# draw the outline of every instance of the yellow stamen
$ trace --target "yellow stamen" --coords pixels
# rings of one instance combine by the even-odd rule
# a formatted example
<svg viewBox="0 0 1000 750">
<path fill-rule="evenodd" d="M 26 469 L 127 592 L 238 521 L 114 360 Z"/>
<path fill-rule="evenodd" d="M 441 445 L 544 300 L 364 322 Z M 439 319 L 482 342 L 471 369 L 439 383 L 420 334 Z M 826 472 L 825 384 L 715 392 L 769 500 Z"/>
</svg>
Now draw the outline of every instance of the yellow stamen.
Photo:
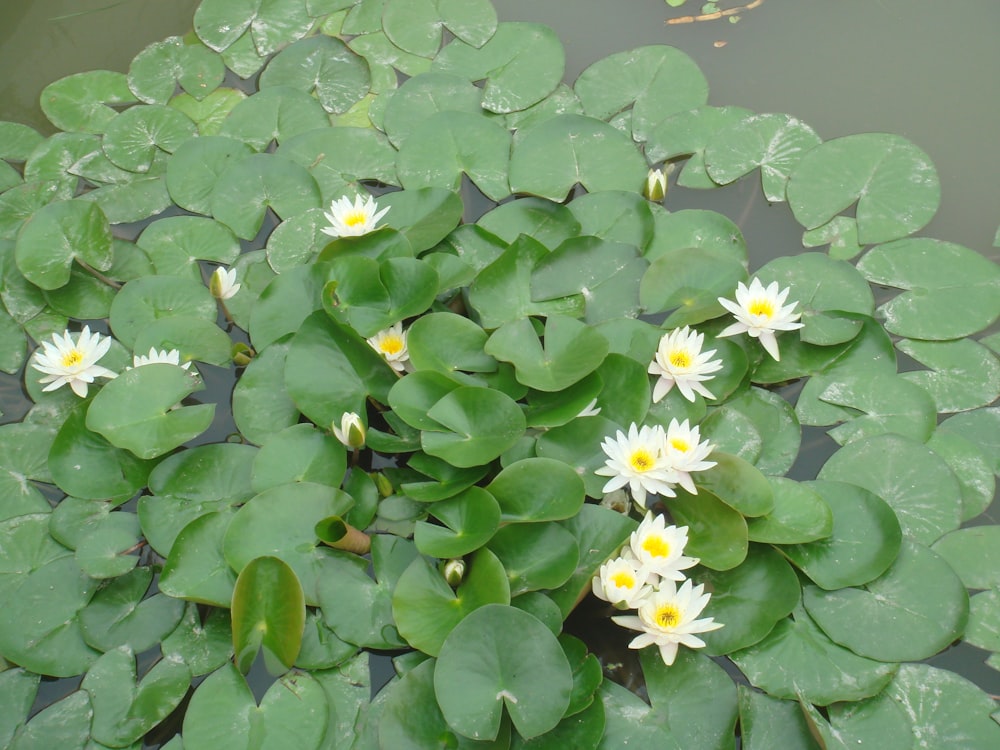
<svg viewBox="0 0 1000 750">
<path fill-rule="evenodd" d="M 642 549 L 647 552 L 653 557 L 661 557 L 665 558 L 669 556 L 670 552 L 670 544 L 662 537 L 650 535 L 646 537 L 642 544 Z"/>
<path fill-rule="evenodd" d="M 654 458 L 645 448 L 640 448 L 631 454 L 629 458 L 629 462 L 632 468 L 638 472 L 645 472 L 653 468 L 655 464 Z"/>
<path fill-rule="evenodd" d="M 361 212 L 351 212 L 346 215 L 344 219 L 345 224 L 352 227 L 366 222 L 366 215 Z"/>
<path fill-rule="evenodd" d="M 775 312 L 773 303 L 768 299 L 753 299 L 748 308 L 751 315 L 759 316 L 763 316 L 767 318 L 771 318 Z"/>
<path fill-rule="evenodd" d="M 73 349 L 63 355 L 62 362 L 62 367 L 71 367 L 80 364 L 84 358 L 82 353 L 78 349 Z"/>
<path fill-rule="evenodd" d="M 689 368 L 692 363 L 692 359 L 689 353 L 685 350 L 675 350 L 670 353 L 669 360 L 674 367 L 681 368 Z"/>
<path fill-rule="evenodd" d="M 690 448 L 690 444 L 686 441 L 680 438 L 674 437 L 670 439 L 670 443 L 673 448 L 678 451 L 684 453 L 688 452 Z"/>
<path fill-rule="evenodd" d="M 680 621 L 680 611 L 672 604 L 664 604 L 656 610 L 653 618 L 656 625 L 664 629 L 672 628 L 678 625 Z"/>
<path fill-rule="evenodd" d="M 619 571 L 611 576 L 611 581 L 616 587 L 629 589 L 634 588 L 636 582 L 634 577 L 630 572 L 624 571 Z"/>
<path fill-rule="evenodd" d="M 392 335 L 394 336 L 388 336 L 382 340 L 379 347 L 381 352 L 387 355 L 394 355 L 399 353 L 403 347 L 403 341 L 401 337 Z"/>
</svg>

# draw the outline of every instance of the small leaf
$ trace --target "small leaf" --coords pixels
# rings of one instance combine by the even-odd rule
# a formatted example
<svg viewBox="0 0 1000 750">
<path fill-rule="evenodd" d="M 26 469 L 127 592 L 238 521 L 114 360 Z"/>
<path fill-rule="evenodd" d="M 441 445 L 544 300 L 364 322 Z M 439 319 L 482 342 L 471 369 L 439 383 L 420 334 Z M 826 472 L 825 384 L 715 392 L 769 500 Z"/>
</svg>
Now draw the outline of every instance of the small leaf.
<svg viewBox="0 0 1000 750">
<path fill-rule="evenodd" d="M 248 672 L 259 650 L 263 648 L 268 671 L 277 675 L 290 669 L 298 655 L 301 643 L 306 611 L 302 589 L 298 579 L 290 567 L 277 557 L 264 556 L 254 559 L 243 568 L 236 580 L 232 605 L 233 641 L 237 667 L 244 673 Z"/>
</svg>

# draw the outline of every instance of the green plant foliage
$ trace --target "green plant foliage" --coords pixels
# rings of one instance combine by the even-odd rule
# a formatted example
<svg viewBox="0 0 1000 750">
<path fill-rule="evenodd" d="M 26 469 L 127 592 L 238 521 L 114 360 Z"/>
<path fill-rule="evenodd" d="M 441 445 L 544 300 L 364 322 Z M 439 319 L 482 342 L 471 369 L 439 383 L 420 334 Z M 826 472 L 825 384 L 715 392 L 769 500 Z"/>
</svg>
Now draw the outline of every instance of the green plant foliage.
<svg viewBox="0 0 1000 750">
<path fill-rule="evenodd" d="M 957 641 L 1000 654 L 1000 546 L 990 514 L 1000 467 L 997 263 L 973 250 L 915 233 L 931 221 L 941 192 L 930 158 L 902 136 L 865 133 L 825 141 L 795 116 L 708 105 L 708 81 L 687 54 L 661 44 L 613 54 L 564 83 L 565 50 L 550 29 L 533 23 L 500 23 L 487 0 L 202 0 L 189 35 L 150 44 L 123 73 L 92 70 L 48 85 L 40 102 L 57 133 L 0 122 L 0 385 L 31 402 L 3 404 L 0 445 L 0 746 L 15 748 L 137 747 L 156 738 L 163 748 L 593 748 L 895 748 L 901 736 L 983 750 L 997 746 L 996 701 L 955 674 L 923 664 Z M 760 265 L 738 222 L 717 210 L 716 186 L 758 182 L 764 199 L 803 226 L 803 251 Z M 734 333 L 733 298 L 739 310 L 802 327 Z M 650 167 L 670 172 L 683 200 L 649 200 Z M 392 653 L 396 676 L 374 685 L 368 659 Z M 775 289 L 741 302 L 736 289 L 754 279 Z M 43 677 L 74 680 L 67 690 L 39 689 Z M 809 458 L 826 455 L 817 479 Z M 86 324 L 102 344 L 77 336 Z"/>
</svg>

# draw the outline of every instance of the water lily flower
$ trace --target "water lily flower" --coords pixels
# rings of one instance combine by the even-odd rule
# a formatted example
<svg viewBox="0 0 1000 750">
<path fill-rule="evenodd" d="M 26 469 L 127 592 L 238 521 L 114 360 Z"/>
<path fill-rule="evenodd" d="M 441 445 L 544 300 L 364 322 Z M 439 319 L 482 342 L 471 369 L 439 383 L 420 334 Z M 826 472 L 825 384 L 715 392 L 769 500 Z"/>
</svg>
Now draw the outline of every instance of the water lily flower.
<svg viewBox="0 0 1000 750">
<path fill-rule="evenodd" d="M 636 609 L 654 589 L 647 582 L 650 577 L 648 571 L 644 569 L 627 547 L 621 556 L 604 563 L 592 580 L 592 590 L 595 596 L 610 603 L 619 609 Z"/>
<path fill-rule="evenodd" d="M 682 555 L 688 540 L 688 527 L 666 526 L 664 517 L 647 512 L 644 519 L 630 537 L 628 548 L 638 562 L 641 570 L 667 580 L 680 581 L 686 577 L 680 571 L 688 569 L 698 563 L 700 559 Z"/>
<path fill-rule="evenodd" d="M 155 347 L 151 347 L 148 354 L 144 355 L 133 355 L 133 365 L 125 369 L 132 369 L 142 366 L 157 363 L 164 363 L 179 366 L 186 370 L 190 369 L 191 361 L 181 363 L 179 350 L 175 349 L 158 351 Z"/>
<path fill-rule="evenodd" d="M 796 322 L 802 315 L 793 311 L 798 302 L 793 302 L 789 305 L 783 305 L 791 288 L 780 290 L 777 282 L 772 282 L 765 288 L 755 276 L 748 287 L 740 281 L 735 294 L 736 302 L 720 297 L 718 302 L 736 317 L 737 321 L 718 333 L 719 338 L 745 332 L 758 339 L 770 356 L 777 361 L 780 357 L 775 332 L 793 330 L 804 327 L 802 323 Z"/>
<path fill-rule="evenodd" d="M 717 462 L 705 460 L 714 447 L 708 440 L 700 442 L 700 432 L 698 426 L 690 427 L 687 419 L 680 423 L 672 418 L 666 432 L 665 441 L 665 454 L 676 475 L 675 481 L 691 494 L 697 494 L 697 489 L 691 477 L 691 472 L 709 469 L 715 466 Z"/>
<path fill-rule="evenodd" d="M 332 425 L 332 430 L 336 438 L 346 447 L 353 449 L 358 449 L 365 445 L 366 433 L 365 428 L 358 414 L 351 412 L 347 412 L 342 415 L 340 428 L 335 424 Z"/>
<path fill-rule="evenodd" d="M 661 338 L 654 359 L 648 367 L 648 373 L 660 376 L 654 387 L 652 397 L 654 403 L 659 402 L 676 385 L 682 396 L 690 402 L 694 402 L 696 392 L 709 399 L 714 399 L 714 395 L 701 382 L 714 378 L 713 374 L 723 367 L 722 359 L 710 360 L 716 350 L 701 351 L 704 339 L 704 334 L 691 330 L 687 325 L 682 328 L 672 330 Z"/>
<path fill-rule="evenodd" d="M 370 195 L 364 202 L 359 194 L 352 205 L 349 198 L 345 196 L 332 202 L 329 212 L 324 212 L 324 217 L 330 222 L 331 226 L 322 228 L 322 232 L 332 237 L 361 236 L 374 230 L 378 221 L 389 211 L 389 206 L 378 212 L 376 200 Z"/>
<path fill-rule="evenodd" d="M 587 406 L 578 413 L 577 418 L 582 417 L 595 416 L 599 415 L 601 411 L 601 407 L 597 407 L 597 399 L 595 398 L 589 402 Z"/>
<path fill-rule="evenodd" d="M 395 371 L 400 372 L 405 370 L 409 358 L 406 339 L 407 335 L 402 327 L 402 323 L 397 322 L 389 328 L 379 332 L 367 340 L 368 344 L 378 352 Z"/>
<path fill-rule="evenodd" d="M 107 353 L 111 343 L 111 337 L 102 338 L 98 333 L 91 334 L 89 326 L 84 326 L 76 341 L 72 339 L 70 331 L 66 330 L 63 335 L 52 334 L 53 344 L 42 340 L 40 349 L 35 352 L 32 367 L 45 374 L 38 382 L 48 384 L 42 390 L 46 392 L 56 390 L 67 383 L 77 396 L 86 397 L 89 385 L 97 377 L 116 378 L 118 374 L 96 363 Z"/>
<path fill-rule="evenodd" d="M 659 202 L 663 200 L 667 192 L 667 181 L 666 176 L 661 169 L 650 169 L 648 173 L 643 193 L 644 197 L 653 202 Z"/>
<path fill-rule="evenodd" d="M 640 430 L 634 422 L 630 427 L 627 437 L 620 429 L 614 438 L 606 437 L 601 446 L 608 457 L 606 464 L 594 473 L 611 477 L 601 491 L 607 493 L 628 485 L 633 498 L 638 505 L 644 508 L 647 493 L 672 497 L 676 495 L 673 489 L 676 478 L 676 473 L 664 455 L 665 434 L 661 426 L 643 426 Z"/>
<path fill-rule="evenodd" d="M 705 647 L 705 642 L 694 634 L 712 631 L 723 627 L 723 623 L 716 623 L 712 617 L 696 619 L 710 600 L 710 594 L 705 593 L 703 584 L 693 585 L 688 578 L 678 589 L 673 581 L 664 581 L 659 590 L 649 596 L 638 608 L 638 616 L 627 615 L 611 617 L 618 625 L 642 632 L 629 643 L 629 648 L 637 649 L 656 644 L 665 665 L 670 666 L 674 662 L 679 644 L 692 648 Z"/>
<path fill-rule="evenodd" d="M 215 269 L 209 281 L 209 288 L 212 296 L 221 301 L 229 299 L 235 295 L 241 287 L 241 284 L 236 282 L 236 273 L 235 269 L 226 269 L 220 266 Z"/>
</svg>

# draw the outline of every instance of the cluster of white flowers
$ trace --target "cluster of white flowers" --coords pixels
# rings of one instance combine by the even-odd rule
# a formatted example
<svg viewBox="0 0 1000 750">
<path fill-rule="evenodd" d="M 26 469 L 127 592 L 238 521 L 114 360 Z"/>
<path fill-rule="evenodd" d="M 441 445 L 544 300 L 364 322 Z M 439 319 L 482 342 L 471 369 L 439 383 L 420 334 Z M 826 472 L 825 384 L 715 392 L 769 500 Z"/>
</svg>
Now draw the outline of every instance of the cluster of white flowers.
<svg viewBox="0 0 1000 750">
<path fill-rule="evenodd" d="M 679 423 L 673 418 L 665 431 L 660 425 L 639 427 L 633 422 L 627 435 L 618 430 L 615 438 L 606 437 L 601 447 L 608 457 L 604 466 L 595 471 L 598 475 L 611 477 L 601 490 L 606 493 L 628 486 L 634 500 L 640 507 L 645 508 L 647 494 L 675 497 L 674 486 L 679 485 L 691 494 L 697 494 L 697 489 L 691 476 L 692 472 L 701 471 L 715 466 L 717 462 L 705 460 L 714 448 L 709 441 L 701 441 L 698 426 L 691 427 L 687 419 Z"/>
<path fill-rule="evenodd" d="M 683 555 L 687 540 L 687 527 L 665 526 L 664 518 L 648 512 L 617 557 L 603 564 L 592 581 L 592 590 L 595 596 L 612 604 L 618 609 L 635 609 L 639 614 L 612 617 L 615 622 L 627 628 L 641 632 L 629 644 L 630 648 L 637 649 L 656 644 L 665 664 L 669 666 L 674 662 L 679 644 L 698 649 L 706 644 L 694 634 L 714 630 L 724 626 L 710 618 L 697 618 L 711 598 L 701 583 L 696 586 L 681 572 L 697 564 L 698 559 Z"/>
</svg>

